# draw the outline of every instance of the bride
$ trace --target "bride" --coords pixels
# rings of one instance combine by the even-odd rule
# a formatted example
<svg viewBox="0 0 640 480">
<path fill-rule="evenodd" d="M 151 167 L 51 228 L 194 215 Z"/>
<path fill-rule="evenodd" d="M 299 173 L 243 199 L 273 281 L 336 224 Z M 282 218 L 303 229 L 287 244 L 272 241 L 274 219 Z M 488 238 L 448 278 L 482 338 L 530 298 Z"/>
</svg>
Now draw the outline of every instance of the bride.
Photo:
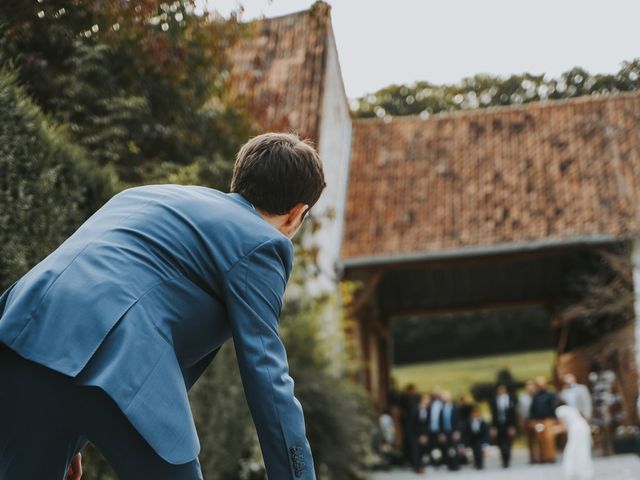
<svg viewBox="0 0 640 480">
<path fill-rule="evenodd" d="M 556 416 L 560 420 L 562 425 L 561 429 L 567 431 L 568 440 L 564 451 L 563 460 L 563 471 L 565 480 L 591 480 L 594 475 L 594 468 L 591 456 L 591 435 L 590 428 L 586 420 L 582 416 L 577 409 L 566 405 L 562 405 L 556 408 Z"/>
</svg>

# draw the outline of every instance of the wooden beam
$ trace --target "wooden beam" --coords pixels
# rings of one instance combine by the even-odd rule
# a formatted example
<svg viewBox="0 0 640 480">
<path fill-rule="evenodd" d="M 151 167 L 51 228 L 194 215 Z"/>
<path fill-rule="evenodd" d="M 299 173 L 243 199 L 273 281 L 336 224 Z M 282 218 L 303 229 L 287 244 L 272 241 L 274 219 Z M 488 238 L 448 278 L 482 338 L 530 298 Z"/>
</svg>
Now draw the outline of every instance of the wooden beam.
<svg viewBox="0 0 640 480">
<path fill-rule="evenodd" d="M 399 317 L 436 315 L 461 313 L 465 313 L 483 310 L 497 310 L 538 306 L 545 307 L 548 303 L 548 299 L 530 299 L 518 301 L 480 303 L 461 306 L 454 306 L 431 308 L 416 308 L 398 309 L 384 313 L 388 316 L 395 319 Z"/>
<path fill-rule="evenodd" d="M 510 261 L 514 258 L 532 258 L 543 257 L 553 254 L 589 249 L 608 244 L 623 242 L 627 238 L 607 235 L 589 236 L 563 239 L 534 241 L 519 245 L 515 244 L 496 244 L 441 251 L 425 252 L 410 254 L 395 254 L 380 255 L 364 258 L 354 258 L 342 260 L 343 272 L 343 278 L 349 278 L 360 273 L 383 267 L 404 269 L 413 266 L 422 266 L 436 264 L 449 265 L 456 262 L 462 263 L 488 260 L 490 262 L 503 260 Z"/>
<path fill-rule="evenodd" d="M 362 309 L 371 299 L 375 293 L 375 291 L 381 280 L 384 272 L 381 269 L 373 274 L 361 292 L 355 294 L 354 300 L 349 308 L 351 316 L 357 316 Z"/>
<path fill-rule="evenodd" d="M 596 248 L 597 246 L 578 245 L 574 246 L 559 247 L 538 251 L 512 252 L 484 256 L 444 259 L 433 259 L 409 261 L 385 264 L 384 267 L 376 266 L 351 267 L 345 271 L 342 278 L 345 280 L 349 280 L 357 278 L 363 275 L 371 275 L 371 272 L 378 272 L 382 267 L 386 271 L 408 270 L 442 268 L 449 268 L 453 266 L 467 266 L 482 265 L 509 264 L 519 260 L 531 260 L 557 257 L 562 259 L 568 253 Z"/>
</svg>

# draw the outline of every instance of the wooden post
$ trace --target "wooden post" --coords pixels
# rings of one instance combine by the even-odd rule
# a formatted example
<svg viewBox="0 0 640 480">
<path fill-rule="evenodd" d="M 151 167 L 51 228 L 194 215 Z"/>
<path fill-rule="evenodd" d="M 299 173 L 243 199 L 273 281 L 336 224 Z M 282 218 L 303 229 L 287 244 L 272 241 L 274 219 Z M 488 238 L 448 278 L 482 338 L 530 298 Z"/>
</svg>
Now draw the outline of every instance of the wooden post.
<svg viewBox="0 0 640 480">
<path fill-rule="evenodd" d="M 381 377 L 380 372 L 380 364 L 381 360 L 380 355 L 380 347 L 378 333 L 374 327 L 369 330 L 369 336 L 368 340 L 369 346 L 369 357 L 367 367 L 369 374 L 369 387 L 374 403 L 376 409 L 380 408 Z"/>
<path fill-rule="evenodd" d="M 380 350 L 380 361 L 381 389 L 379 403 L 380 411 L 388 407 L 389 392 L 391 387 L 390 374 L 390 366 L 391 362 L 390 353 L 388 320 L 383 321 L 384 329 L 379 338 Z"/>
<path fill-rule="evenodd" d="M 371 380 L 369 367 L 370 359 L 370 348 L 369 337 L 371 328 L 369 324 L 369 320 L 365 314 L 358 315 L 360 338 L 361 361 L 362 383 L 363 385 L 370 393 L 371 389 Z"/>
</svg>

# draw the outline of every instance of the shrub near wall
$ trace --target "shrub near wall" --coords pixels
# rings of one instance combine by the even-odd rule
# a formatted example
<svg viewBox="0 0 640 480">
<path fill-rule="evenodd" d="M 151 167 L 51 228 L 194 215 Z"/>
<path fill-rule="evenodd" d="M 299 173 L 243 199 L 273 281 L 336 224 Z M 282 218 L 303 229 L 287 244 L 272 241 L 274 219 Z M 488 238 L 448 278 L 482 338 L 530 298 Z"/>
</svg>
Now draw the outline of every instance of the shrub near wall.
<svg viewBox="0 0 640 480">
<path fill-rule="evenodd" d="M 112 194 L 111 178 L 105 170 L 94 166 L 84 158 L 83 151 L 69 142 L 61 129 L 50 124 L 40 110 L 28 97 L 16 81 L 16 75 L 8 69 L 0 69 L 0 291 L 5 289 L 60 244 Z"/>
</svg>

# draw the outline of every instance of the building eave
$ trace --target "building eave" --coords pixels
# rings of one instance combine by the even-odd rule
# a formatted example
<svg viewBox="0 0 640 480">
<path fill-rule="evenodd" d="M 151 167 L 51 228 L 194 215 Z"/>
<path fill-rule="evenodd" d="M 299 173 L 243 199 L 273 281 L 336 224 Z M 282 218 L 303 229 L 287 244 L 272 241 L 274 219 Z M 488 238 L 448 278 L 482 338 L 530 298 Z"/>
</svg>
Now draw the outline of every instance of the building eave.
<svg viewBox="0 0 640 480">
<path fill-rule="evenodd" d="M 527 253 L 550 249 L 594 246 L 627 240 L 627 236 L 618 236 L 606 234 L 598 234 L 561 238 L 551 238 L 519 243 L 507 243 L 490 245 L 472 246 L 462 248 L 428 252 L 416 252 L 397 255 L 379 255 L 348 258 L 339 260 L 338 265 L 338 272 L 343 272 L 362 268 L 381 267 L 398 264 L 437 261 L 456 260 L 470 258 L 510 254 Z"/>
</svg>

